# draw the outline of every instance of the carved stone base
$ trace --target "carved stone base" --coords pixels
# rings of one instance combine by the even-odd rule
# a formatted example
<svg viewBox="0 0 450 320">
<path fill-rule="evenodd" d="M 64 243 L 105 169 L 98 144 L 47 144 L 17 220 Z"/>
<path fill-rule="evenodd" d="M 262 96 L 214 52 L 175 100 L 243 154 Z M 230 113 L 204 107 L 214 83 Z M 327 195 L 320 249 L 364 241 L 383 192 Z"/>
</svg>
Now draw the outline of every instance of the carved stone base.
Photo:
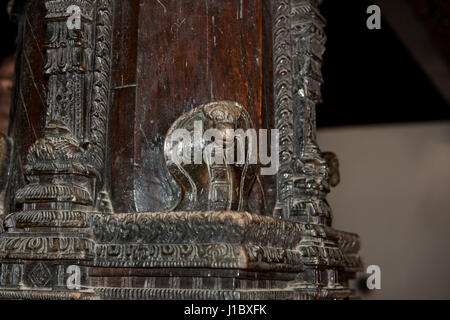
<svg viewBox="0 0 450 320">
<path fill-rule="evenodd" d="M 0 260 L 1 266 L 0 298 L 27 299 L 314 299 L 319 298 L 332 299 L 347 298 L 350 294 L 345 275 L 360 270 L 362 265 L 357 253 L 360 241 L 356 235 L 336 231 L 326 226 L 279 220 L 275 218 L 242 212 L 175 212 L 116 214 L 86 213 L 72 216 L 86 228 L 78 229 L 78 237 L 73 236 L 70 228 L 55 227 L 49 230 L 49 212 L 33 213 L 32 220 L 22 213 L 13 215 L 10 222 L 14 227 L 0 235 Z M 74 275 L 74 267 L 79 271 L 78 283 L 69 277 Z M 28 224 L 27 232 L 17 226 Z M 71 220 L 72 214 L 65 214 Z"/>
</svg>

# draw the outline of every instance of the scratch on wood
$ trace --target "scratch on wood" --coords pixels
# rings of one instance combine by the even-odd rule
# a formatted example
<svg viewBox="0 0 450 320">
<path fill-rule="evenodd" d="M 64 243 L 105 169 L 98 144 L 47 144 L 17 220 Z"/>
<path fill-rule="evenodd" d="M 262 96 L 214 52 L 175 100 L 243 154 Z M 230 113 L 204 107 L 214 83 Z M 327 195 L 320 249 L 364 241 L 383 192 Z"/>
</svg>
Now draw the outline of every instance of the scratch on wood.
<svg viewBox="0 0 450 320">
<path fill-rule="evenodd" d="M 162 1 L 158 0 L 157 1 L 164 9 L 164 14 L 166 14 L 167 10 L 166 6 L 162 3 L 160 2 Z"/>
<path fill-rule="evenodd" d="M 213 86 L 213 82 L 211 77 L 210 79 L 210 91 L 211 101 L 215 100 L 214 99 Z"/>
<path fill-rule="evenodd" d="M 211 94 L 210 98 L 212 101 L 213 97 L 212 80 L 209 73 L 209 60 L 210 62 L 209 55 L 209 13 L 208 0 L 205 0 L 206 12 L 206 74 L 210 79 L 210 86 L 211 86 L 210 90 Z"/>
<path fill-rule="evenodd" d="M 239 19 L 243 19 L 243 0 L 240 0 L 239 16 Z"/>
<path fill-rule="evenodd" d="M 129 85 L 125 85 L 117 86 L 113 89 L 120 89 L 133 87 L 137 87 L 137 84 L 131 84 Z"/>
<path fill-rule="evenodd" d="M 46 105 L 42 96 L 38 88 L 35 80 L 33 71 L 31 67 L 31 64 L 28 58 L 28 56 L 26 52 L 25 51 L 23 55 L 27 63 L 28 68 L 30 73 L 30 77 L 36 90 L 39 97 L 41 101 L 42 105 L 45 111 Z"/>
<path fill-rule="evenodd" d="M 212 25 L 213 39 L 214 47 L 216 47 L 216 42 L 215 27 L 215 17 L 213 14 L 212 19 Z"/>
<path fill-rule="evenodd" d="M 32 36 L 37 45 L 38 48 L 40 48 L 40 46 L 36 36 L 35 35 L 33 28 L 30 22 L 27 13 L 26 18 L 26 20 L 30 30 Z M 43 61 L 45 61 L 44 57 L 41 51 L 42 50 L 38 50 L 39 53 Z"/>
<path fill-rule="evenodd" d="M 148 146 L 149 145 L 151 144 L 146 135 L 145 132 L 142 127 L 142 123 L 139 124 L 139 129 L 141 133 L 142 133 L 145 140 Z"/>
<path fill-rule="evenodd" d="M 34 127 L 29 118 L 28 112 L 27 109 L 25 102 L 25 100 L 23 96 L 22 90 L 19 90 L 19 92 L 22 104 L 21 102 L 22 107 L 23 106 L 26 117 L 28 123 L 32 129 L 33 133 L 35 137 L 35 140 L 38 140 L 38 138 Z"/>
</svg>

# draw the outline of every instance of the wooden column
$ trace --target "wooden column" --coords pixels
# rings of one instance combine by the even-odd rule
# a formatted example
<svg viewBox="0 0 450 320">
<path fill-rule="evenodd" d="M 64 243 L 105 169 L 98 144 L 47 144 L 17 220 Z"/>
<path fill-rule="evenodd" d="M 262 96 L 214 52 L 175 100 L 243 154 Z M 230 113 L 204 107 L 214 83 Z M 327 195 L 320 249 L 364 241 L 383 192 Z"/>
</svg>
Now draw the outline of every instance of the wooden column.
<svg viewBox="0 0 450 320">
<path fill-rule="evenodd" d="M 4 171 L 5 209 L 0 214 L 0 298 L 79 299 L 309 299 L 350 297 L 348 281 L 361 267 L 358 236 L 331 229 L 331 213 L 325 198 L 332 178 L 337 176 L 336 157 L 321 153 L 315 141 L 315 106 L 320 103 L 321 65 L 325 42 L 324 25 L 316 0 L 212 0 L 198 1 L 160 0 L 47 0 L 27 2 L 22 16 L 17 76 L 9 137 L 0 138 L 3 154 L 0 168 Z M 259 164 L 245 163 L 178 163 L 171 157 L 180 151 L 180 141 L 172 139 L 177 129 L 193 130 L 196 121 L 207 129 L 279 129 L 280 149 L 281 170 L 273 176 L 260 176 Z M 194 139 L 187 148 L 205 150 L 205 138 Z M 80 27 L 73 29 L 67 23 L 79 11 Z"/>
</svg>

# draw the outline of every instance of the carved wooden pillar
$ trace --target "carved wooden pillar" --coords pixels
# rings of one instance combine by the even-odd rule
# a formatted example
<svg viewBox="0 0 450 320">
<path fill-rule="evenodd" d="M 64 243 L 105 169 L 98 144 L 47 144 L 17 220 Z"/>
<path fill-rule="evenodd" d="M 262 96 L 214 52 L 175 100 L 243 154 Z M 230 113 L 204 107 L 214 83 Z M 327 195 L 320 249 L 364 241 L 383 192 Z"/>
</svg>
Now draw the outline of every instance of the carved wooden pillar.
<svg viewBox="0 0 450 320">
<path fill-rule="evenodd" d="M 357 255 L 359 240 L 356 235 L 331 229 L 331 211 L 325 199 L 331 180 L 338 178 L 333 153 L 321 153 L 315 141 L 315 107 L 320 102 L 321 66 L 325 40 L 323 29 L 325 21 L 317 9 L 321 1 L 309 0 L 156 1 L 144 0 L 49 0 L 41 2 L 27 0 L 24 12 L 18 12 L 22 41 L 17 54 L 18 68 L 9 138 L 3 138 L 4 211 L 1 215 L 0 252 L 0 298 L 85 299 L 289 299 L 344 298 L 351 296 L 347 281 L 362 267 Z M 250 136 L 244 141 L 244 162 L 230 161 L 240 141 L 220 153 L 224 145 L 203 135 L 205 129 L 227 138 L 229 130 L 243 131 L 252 129 L 279 129 L 279 141 L 274 137 L 270 144 L 279 145 L 279 171 L 272 176 L 260 175 L 261 164 L 251 162 Z M 70 28 L 67 21 L 73 18 L 73 5 L 80 11 L 80 27 Z M 211 145 L 216 148 L 209 158 L 203 156 Z M 180 140 L 179 132 L 188 133 Z"/>
</svg>

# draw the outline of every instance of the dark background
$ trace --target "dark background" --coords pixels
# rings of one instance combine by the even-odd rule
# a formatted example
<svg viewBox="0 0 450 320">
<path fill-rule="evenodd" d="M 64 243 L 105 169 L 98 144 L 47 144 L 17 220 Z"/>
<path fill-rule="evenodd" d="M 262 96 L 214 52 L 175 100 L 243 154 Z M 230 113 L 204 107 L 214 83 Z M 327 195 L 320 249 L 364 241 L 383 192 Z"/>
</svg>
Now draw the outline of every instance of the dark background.
<svg viewBox="0 0 450 320">
<path fill-rule="evenodd" d="M 324 103 L 318 109 L 318 126 L 332 126 L 400 122 L 436 120 L 450 119 L 450 115 L 448 106 L 385 20 L 382 19 L 381 30 L 370 30 L 366 28 L 366 22 L 368 15 L 365 10 L 372 2 L 360 0 L 324 1 L 321 8 L 322 13 L 329 23 L 326 30 L 328 39 L 326 52 L 324 58 L 323 72 L 325 83 L 322 90 Z"/>
</svg>

